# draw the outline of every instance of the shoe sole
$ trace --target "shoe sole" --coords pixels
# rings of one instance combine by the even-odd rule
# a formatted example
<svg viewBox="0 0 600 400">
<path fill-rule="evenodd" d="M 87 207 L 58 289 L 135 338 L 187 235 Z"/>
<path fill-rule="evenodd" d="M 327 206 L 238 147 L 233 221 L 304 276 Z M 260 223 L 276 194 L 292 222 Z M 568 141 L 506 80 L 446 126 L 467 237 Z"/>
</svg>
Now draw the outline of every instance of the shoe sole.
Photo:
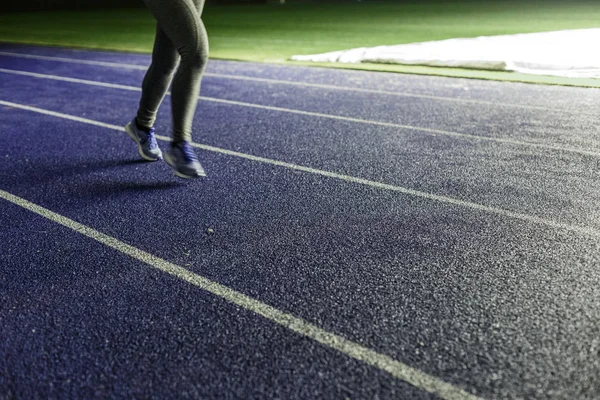
<svg viewBox="0 0 600 400">
<path fill-rule="evenodd" d="M 164 159 L 169 166 L 171 166 L 172 169 L 175 175 L 180 178 L 185 179 L 196 179 L 202 177 L 206 177 L 206 174 L 204 173 L 196 175 L 186 175 L 178 171 L 175 166 L 173 161 L 169 155 L 168 151 L 164 157 Z"/>
<path fill-rule="evenodd" d="M 141 157 L 147 161 L 157 161 L 161 159 L 162 153 L 161 154 L 161 155 L 155 158 L 146 155 L 143 151 L 141 145 L 137 136 L 132 130 L 130 124 L 129 124 L 127 125 L 126 125 L 125 129 L 127 133 L 130 137 L 138 146 L 138 152 Z"/>
</svg>

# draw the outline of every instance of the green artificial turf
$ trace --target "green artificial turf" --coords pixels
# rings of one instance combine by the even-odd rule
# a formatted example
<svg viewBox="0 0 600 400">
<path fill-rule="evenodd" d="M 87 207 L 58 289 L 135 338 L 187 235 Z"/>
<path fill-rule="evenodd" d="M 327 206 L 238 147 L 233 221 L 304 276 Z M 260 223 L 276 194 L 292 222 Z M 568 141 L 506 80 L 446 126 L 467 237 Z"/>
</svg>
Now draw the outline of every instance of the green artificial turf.
<svg viewBox="0 0 600 400">
<path fill-rule="evenodd" d="M 301 64 L 287 61 L 293 54 L 311 54 L 365 46 L 388 45 L 463 37 L 600 27 L 600 8 L 592 1 L 530 1 L 422 0 L 408 4 L 396 1 L 342 1 L 335 2 L 288 0 L 285 6 L 273 3 L 255 4 L 206 5 L 204 17 L 211 44 L 211 58 Z M 144 8 L 99 11 L 7 13 L 0 15 L 0 41 L 141 52 L 150 52 L 154 34 L 154 20 Z M 600 87 L 600 80 L 588 79 L 574 79 L 461 69 L 373 64 L 318 64 L 328 66 L 450 76 Z"/>
</svg>

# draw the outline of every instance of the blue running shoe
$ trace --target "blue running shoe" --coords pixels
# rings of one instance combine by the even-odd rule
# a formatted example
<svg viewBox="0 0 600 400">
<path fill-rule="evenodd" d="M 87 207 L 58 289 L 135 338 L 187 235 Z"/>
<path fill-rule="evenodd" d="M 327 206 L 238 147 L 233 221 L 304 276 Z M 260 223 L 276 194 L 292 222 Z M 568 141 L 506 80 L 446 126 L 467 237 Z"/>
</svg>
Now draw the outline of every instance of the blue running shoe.
<svg viewBox="0 0 600 400">
<path fill-rule="evenodd" d="M 134 118 L 130 123 L 126 125 L 125 129 L 128 134 L 138 145 L 138 152 L 143 159 L 150 161 L 156 161 L 162 158 L 162 153 L 157 143 L 155 136 L 155 128 L 153 127 L 146 131 L 138 128 Z"/>
<path fill-rule="evenodd" d="M 174 172 L 178 177 L 186 179 L 195 178 L 206 176 L 205 172 L 198 160 L 197 156 L 189 142 L 185 141 L 178 143 L 172 143 L 165 155 L 165 161 L 173 168 Z"/>
</svg>

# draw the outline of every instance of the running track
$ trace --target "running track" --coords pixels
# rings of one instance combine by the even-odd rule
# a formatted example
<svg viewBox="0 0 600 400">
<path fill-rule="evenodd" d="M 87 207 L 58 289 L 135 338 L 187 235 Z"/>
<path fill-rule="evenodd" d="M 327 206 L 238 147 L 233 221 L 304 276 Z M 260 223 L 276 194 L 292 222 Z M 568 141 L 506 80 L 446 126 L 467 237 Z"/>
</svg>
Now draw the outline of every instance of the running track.
<svg viewBox="0 0 600 400">
<path fill-rule="evenodd" d="M 600 137 L 598 132 L 599 90 L 218 61 L 210 61 L 195 121 L 195 143 L 209 178 L 191 182 L 176 179 L 166 164 L 139 162 L 135 146 L 121 129 L 134 114 L 148 56 L 0 44 L 0 392 L 0 398 L 183 398 L 466 399 L 470 398 L 597 399 L 600 395 Z M 159 135 L 168 138 L 170 105 L 167 97 L 156 124 Z"/>
</svg>

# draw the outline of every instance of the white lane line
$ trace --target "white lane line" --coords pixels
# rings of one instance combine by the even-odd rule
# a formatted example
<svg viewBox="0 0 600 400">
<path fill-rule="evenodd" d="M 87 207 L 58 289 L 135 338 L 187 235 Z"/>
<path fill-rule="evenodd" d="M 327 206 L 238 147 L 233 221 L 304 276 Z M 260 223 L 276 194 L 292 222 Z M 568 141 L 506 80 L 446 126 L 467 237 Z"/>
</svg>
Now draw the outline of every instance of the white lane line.
<svg viewBox="0 0 600 400">
<path fill-rule="evenodd" d="M 194 147 L 208 151 L 249 160 L 282 167 L 292 170 L 300 171 L 384 190 L 397 192 L 407 195 L 467 208 L 498 215 L 531 223 L 568 231 L 582 235 L 600 238 L 600 230 L 594 228 L 562 223 L 547 219 L 471 202 L 429 193 L 403 187 L 351 176 L 304 166 L 234 151 L 197 143 L 193 143 Z M 61 118 L 119 131 L 124 131 L 124 127 L 66 114 L 0 100 L 0 105 L 16 108 Z M 170 141 L 171 137 L 157 135 L 157 140 Z"/>
<path fill-rule="evenodd" d="M 343 337 L 327 331 L 306 321 L 232 289 L 130 245 L 117 239 L 5 191 L 0 190 L 0 198 L 21 207 L 81 234 L 172 276 L 182 280 L 244 309 L 259 315 L 298 334 L 309 338 L 323 345 L 338 351 L 348 356 L 386 372 L 396 378 L 406 382 L 418 388 L 448 400 L 478 400 L 478 397 L 462 389 L 375 351 L 362 346 Z"/>
<path fill-rule="evenodd" d="M 141 88 L 131 86 L 116 84 L 102 82 L 68 77 L 52 75 L 23 71 L 0 68 L 0 72 L 10 74 L 32 77 L 43 79 L 55 80 L 74 83 L 117 89 L 133 91 L 141 91 Z"/>
<path fill-rule="evenodd" d="M 205 73 L 206 76 L 235 80 L 260 82 L 268 84 L 274 84 L 324 89 L 373 94 L 424 99 L 481 105 L 485 105 L 495 107 L 499 106 L 503 107 L 546 111 L 558 113 L 570 113 L 573 112 L 549 107 L 498 102 L 482 100 L 420 94 L 395 91 L 347 87 L 334 85 L 292 81 L 280 80 L 265 78 L 252 77 L 237 75 L 209 73 Z"/>
<path fill-rule="evenodd" d="M 146 71 L 148 68 L 148 66 L 140 66 L 132 64 L 126 64 L 107 62 L 92 60 L 87 60 L 70 58 L 49 56 L 45 56 L 21 53 L 7 52 L 0 51 L 0 55 L 5 56 L 23 58 L 41 60 L 62 62 L 79 64 L 100 66 L 116 68 L 128 69 L 141 70 Z"/>
<path fill-rule="evenodd" d="M 504 107 L 548 111 L 562 113 L 569 113 L 570 111 L 541 106 L 526 105 L 513 103 L 506 103 L 482 100 L 420 94 L 394 91 L 371 89 L 357 88 L 334 85 L 282 80 L 238 75 L 205 72 L 203 75 L 218 78 L 248 81 L 272 84 L 323 89 L 355 92 L 403 97 L 418 98 L 441 101 L 447 101 L 461 103 L 484 105 L 496 107 L 500 106 Z M 0 52 L 0 55 L 25 58 L 91 65 L 116 68 L 139 70 L 147 70 L 148 66 L 88 60 L 60 57 L 44 56 L 10 52 Z"/>
<path fill-rule="evenodd" d="M 433 135 L 443 135 L 467 140 L 482 141 L 529 147 L 555 151 L 573 153 L 595 157 L 600 157 L 600 152 L 596 151 L 591 151 L 578 148 L 566 147 L 501 138 L 486 137 L 443 130 L 370 120 L 299 110 L 257 104 L 202 96 L 198 98 L 203 101 L 253 108 L 272 111 L 290 113 L 300 115 L 338 120 L 349 122 L 388 127 L 422 132 Z M 114 84 L 68 77 L 0 68 L 1 73 L 13 74 L 43 79 L 55 80 L 88 85 L 133 91 L 142 91 L 139 87 Z"/>
</svg>

